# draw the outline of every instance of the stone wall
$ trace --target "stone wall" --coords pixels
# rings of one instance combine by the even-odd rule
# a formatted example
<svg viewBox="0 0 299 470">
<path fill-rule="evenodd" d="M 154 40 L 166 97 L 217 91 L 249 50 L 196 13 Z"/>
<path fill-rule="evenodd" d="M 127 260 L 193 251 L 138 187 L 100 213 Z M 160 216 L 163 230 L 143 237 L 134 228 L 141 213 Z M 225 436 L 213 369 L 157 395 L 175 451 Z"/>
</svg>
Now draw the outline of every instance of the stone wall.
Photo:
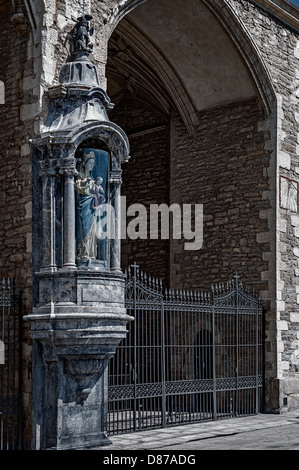
<svg viewBox="0 0 299 470">
<path fill-rule="evenodd" d="M 122 195 L 126 197 L 127 210 L 131 204 L 143 204 L 148 214 L 148 224 L 147 239 L 141 239 L 131 240 L 127 237 L 122 243 L 122 268 L 124 269 L 136 261 L 144 271 L 163 280 L 168 284 L 169 270 L 169 245 L 168 240 L 151 240 L 149 232 L 149 214 L 150 204 L 156 204 L 169 203 L 169 128 L 167 119 L 150 106 L 146 105 L 140 101 L 128 98 L 120 102 L 110 114 L 110 119 L 122 127 L 129 137 L 131 159 L 123 167 L 123 182 L 121 190 Z M 138 215 L 137 211 L 135 217 L 127 217 L 127 225 Z"/>
<path fill-rule="evenodd" d="M 279 386 L 279 407 L 287 407 L 298 406 L 299 400 L 299 381 L 295 384 L 299 369 L 299 285 L 298 254 L 299 221 L 297 200 L 299 195 L 297 186 L 292 199 L 296 206 L 295 210 L 290 200 L 281 201 L 280 192 L 281 176 L 287 177 L 296 187 L 299 181 L 299 172 L 298 159 L 299 155 L 298 138 L 299 106 L 298 79 L 299 37 L 298 32 L 287 26 L 268 12 L 250 2 L 233 0 L 229 2 L 246 26 L 262 57 L 270 74 L 277 96 L 277 133 L 278 139 L 277 160 L 277 286 L 276 307 L 277 315 L 276 319 L 277 337 L 277 377 L 282 380 Z"/>
<path fill-rule="evenodd" d="M 125 101 L 111 113 L 111 119 L 120 124 L 131 137 L 131 160 L 123 168 L 122 194 L 127 196 L 127 203 L 142 203 L 149 207 L 149 203 L 184 204 L 203 204 L 203 245 L 199 251 L 184 251 L 184 240 L 126 240 L 122 247 L 122 257 L 123 267 L 135 261 L 150 274 L 161 278 L 173 288 L 199 289 L 210 289 L 214 282 L 225 282 L 238 273 L 244 283 L 257 290 L 262 297 L 266 311 L 266 359 L 266 378 L 271 379 L 276 374 L 276 315 L 272 300 L 276 296 L 272 281 L 275 276 L 275 236 L 272 225 L 275 214 L 275 192 L 270 191 L 273 162 L 273 142 L 268 121 L 256 99 L 220 107 L 201 113 L 199 117 L 200 124 L 190 137 L 177 113 L 173 111 L 170 117 L 170 150 L 166 149 L 166 130 L 147 134 L 144 130 L 164 121 L 153 120 L 155 113 L 151 110 L 151 119 L 145 107 L 133 100 Z M 268 390 L 271 385 L 267 385 L 267 399 L 270 400 Z"/>
<path fill-rule="evenodd" d="M 236 272 L 241 276 L 242 280 L 260 291 L 267 290 L 267 282 L 262 279 L 261 273 L 268 270 L 268 261 L 263 259 L 263 253 L 269 251 L 269 242 L 257 243 L 257 234 L 268 231 L 267 219 L 260 219 L 259 211 L 269 209 L 269 201 L 263 199 L 262 192 L 269 186 L 266 171 L 269 165 L 269 153 L 264 148 L 264 142 L 267 137 L 264 131 L 259 131 L 259 123 L 263 120 L 263 116 L 256 102 L 251 100 L 213 109 L 200 114 L 200 124 L 193 135 L 189 137 L 177 116 L 173 116 L 171 127 L 171 203 L 188 204 L 203 204 L 203 245 L 200 250 L 184 250 L 183 241 L 171 241 L 171 283 L 174 287 L 210 289 L 212 283 L 230 280 Z"/>
<path fill-rule="evenodd" d="M 1 28 L 4 37 L 10 37 L 10 41 L 1 41 L 0 51 L 2 63 L 0 74 L 0 78 L 5 84 L 5 104 L 0 106 L 1 123 L 6 123 L 0 127 L 1 149 L 1 163 L 0 186 L 1 196 L 0 219 L 1 251 L 0 264 L 2 273 L 16 278 L 17 283 L 23 287 L 30 286 L 31 280 L 31 249 L 30 245 L 31 237 L 31 167 L 29 138 L 32 132 L 32 123 L 27 123 L 28 116 L 20 114 L 20 107 L 28 105 L 36 100 L 33 93 L 23 88 L 23 82 L 33 74 L 32 65 L 27 59 L 27 35 L 18 37 L 12 22 L 7 20 L 12 13 L 9 1 L 1 7 L 0 14 Z"/>
<path fill-rule="evenodd" d="M 39 77 L 35 77 L 34 46 L 29 47 L 29 21 L 25 19 L 27 25 L 22 32 L 15 28 L 11 18 L 14 13 L 11 2 L 6 1 L 1 3 L 0 12 L 0 26 L 4 40 L 0 43 L 0 53 L 1 61 L 0 78 L 5 84 L 5 104 L 0 106 L 0 138 L 1 142 L 0 157 L 1 164 L 0 173 L 0 234 L 1 240 L 0 251 L 0 276 L 15 277 L 17 289 L 22 288 L 24 292 L 24 315 L 31 310 L 32 260 L 32 248 L 31 244 L 32 236 L 31 219 L 32 195 L 30 138 L 34 137 L 34 129 L 38 105 L 37 85 Z M 24 324 L 24 343 L 23 376 L 24 436 L 28 435 L 26 446 L 30 441 L 30 416 L 29 412 L 31 396 L 31 352 L 28 325 Z"/>
<path fill-rule="evenodd" d="M 168 267 L 170 286 L 180 288 L 210 288 L 213 282 L 228 281 L 237 271 L 245 282 L 249 283 L 261 293 L 268 291 L 268 284 L 261 274 L 269 271 L 268 259 L 263 255 L 270 251 L 269 240 L 258 236 L 268 231 L 268 220 L 259 213 L 270 209 L 270 201 L 264 198 L 263 192 L 268 188 L 267 168 L 269 167 L 270 151 L 265 150 L 265 143 L 268 139 L 268 132 L 258 128 L 264 120 L 264 116 L 257 102 L 252 100 L 210 110 L 200 115 L 200 124 L 193 136 L 189 135 L 176 112 L 171 115 L 170 154 L 168 148 L 168 129 L 146 134 L 144 129 L 163 124 L 162 119 L 154 120 L 154 112 L 146 113 L 145 107 L 132 100 L 125 101 L 111 113 L 110 118 L 122 126 L 130 137 L 132 159 L 123 168 L 122 194 L 127 196 L 127 205 L 134 203 L 148 204 L 192 204 L 204 204 L 204 243 L 199 251 L 184 251 L 184 240 L 127 240 L 123 244 L 123 267 L 136 259 L 151 274 L 164 278 L 163 263 Z M 142 133 L 133 132 L 143 128 Z"/>
<path fill-rule="evenodd" d="M 227 16 L 230 6 L 236 16 L 240 17 L 248 36 L 248 44 L 242 44 L 248 54 L 251 40 L 257 50 L 260 63 L 265 68 L 264 77 L 268 75 L 276 94 L 277 101 L 268 117 L 256 115 L 254 130 L 249 129 L 248 136 L 258 139 L 258 146 L 256 150 L 247 145 L 245 137 L 241 148 L 249 149 L 250 157 L 249 166 L 255 166 L 255 171 L 248 177 L 253 185 L 257 184 L 258 197 L 251 192 L 247 207 L 240 204 L 235 207 L 227 205 L 223 215 L 221 208 L 224 198 L 229 199 L 233 193 L 233 184 L 222 193 L 213 196 L 219 214 L 205 213 L 204 246 L 198 254 L 184 253 L 179 243 L 174 243 L 170 251 L 171 269 L 171 281 L 190 286 L 195 283 L 202 284 L 200 274 L 194 280 L 191 265 L 198 266 L 202 263 L 209 273 L 202 281 L 209 286 L 213 274 L 223 279 L 237 268 L 238 260 L 248 272 L 248 281 L 255 276 L 256 286 L 266 302 L 266 375 L 270 381 L 266 393 L 268 398 L 272 395 L 271 409 L 297 406 L 299 386 L 294 386 L 299 361 L 298 304 L 299 300 L 298 271 L 298 211 L 290 209 L 288 200 L 283 206 L 280 200 L 280 175 L 288 178 L 289 185 L 297 185 L 298 181 L 298 92 L 298 33 L 268 11 L 253 2 L 230 0 L 222 13 Z M 221 175 L 214 179 L 210 170 L 203 168 L 205 180 L 221 189 L 224 185 Z M 181 124 L 172 126 L 171 143 L 171 155 L 173 159 L 175 148 L 173 137 L 174 133 L 184 142 Z M 196 145 L 206 149 L 206 135 L 203 144 L 194 138 L 188 140 L 192 154 L 196 153 Z M 245 195 L 245 165 L 236 179 L 240 182 L 240 190 Z M 234 233 L 229 242 L 226 238 L 231 220 Z M 187 176 L 192 172 L 184 166 L 183 177 L 190 184 Z M 269 95 L 269 83 L 261 81 L 265 93 Z M 233 162 L 228 162 L 235 178 L 237 168 Z M 196 131 L 209 133 L 209 122 L 205 129 L 200 126 Z M 239 148 L 234 149 L 235 141 L 231 150 L 242 159 Z M 185 154 L 186 144 L 180 146 L 180 152 Z M 275 377 L 287 379 L 275 384 Z M 203 253 L 205 246 L 211 258 Z M 223 264 L 222 270 L 217 270 L 221 260 Z M 175 203 L 175 190 L 170 200 Z M 177 167 L 181 172 L 183 165 L 182 161 Z M 259 157 L 262 163 L 260 168 L 257 164 Z M 170 188 L 176 187 L 171 179 Z M 259 266 L 253 275 L 254 265 Z M 224 160 L 219 159 L 219 165 L 224 164 Z M 217 242 L 212 246 L 213 236 Z M 185 277 L 185 268 L 190 273 Z M 220 258 L 214 252 L 221 253 Z M 185 202 L 189 201 L 186 193 Z M 291 388 L 287 380 L 292 382 Z"/>
<path fill-rule="evenodd" d="M 262 170 L 257 168 L 258 174 L 258 200 L 254 201 L 253 192 L 248 207 L 242 207 L 243 214 L 237 213 L 241 206 L 227 208 L 230 212 L 221 215 L 220 204 L 224 197 L 230 198 L 229 188 L 224 196 L 213 196 L 218 209 L 218 214 L 205 214 L 205 247 L 208 243 L 207 238 L 209 233 L 221 238 L 216 248 L 220 250 L 224 267 L 218 274 L 222 279 L 240 259 L 244 267 L 248 263 L 248 272 L 252 273 L 254 263 L 259 266 L 256 276 L 256 286 L 267 302 L 266 326 L 266 375 L 269 379 L 266 392 L 267 400 L 271 394 L 270 409 L 286 409 L 298 405 L 299 387 L 297 380 L 299 355 L 299 331 L 298 304 L 299 300 L 298 269 L 298 209 L 293 210 L 291 205 L 297 204 L 298 189 L 290 199 L 284 194 L 285 201 L 281 204 L 280 181 L 296 187 L 298 180 L 298 96 L 298 32 L 268 10 L 249 1 L 237 0 L 229 0 L 222 11 L 226 22 L 235 15 L 241 19 L 243 31 L 248 35 L 248 43 L 240 38 L 239 46 L 244 48 L 245 54 L 250 54 L 252 43 L 257 52 L 260 70 L 264 70 L 264 76 L 259 78 L 264 94 L 269 96 L 271 86 L 276 93 L 276 100 L 268 117 L 257 118 L 254 133 L 254 139 L 258 134 L 260 158 L 265 159 Z M 209 263 L 202 252 L 196 260 L 196 255 L 186 254 L 184 259 L 177 254 L 182 248 L 174 244 L 169 254 L 175 268 L 171 267 L 172 278 L 191 286 L 194 281 L 190 265 L 192 255 L 192 262 L 199 265 L 201 260 L 211 273 L 217 271 L 218 257 L 213 254 Z M 230 220 L 234 220 L 242 225 L 234 227 L 234 234 L 229 245 L 222 241 Z M 190 270 L 189 277 L 179 273 L 181 263 Z M 249 164 L 255 165 L 259 155 L 253 156 L 254 148 L 249 149 L 251 156 Z M 249 206 L 255 216 L 245 215 Z M 243 181 L 239 183 L 241 191 L 245 189 Z M 171 155 L 173 156 L 173 140 L 171 136 Z M 218 7 L 220 2 L 207 2 Z M 236 168 L 230 163 L 234 176 Z M 212 181 L 211 175 L 207 174 L 207 180 Z M 254 185 L 254 172 L 250 176 Z M 288 180 L 281 180 L 280 176 L 288 177 Z M 256 67 L 253 59 L 250 66 Z M 249 232 L 244 228 L 247 224 L 249 228 Z M 233 13 L 229 16 L 230 7 Z M 243 225 L 243 236 L 240 229 Z M 210 282 L 206 277 L 206 285 Z M 171 181 L 171 188 L 175 187 Z"/>
</svg>

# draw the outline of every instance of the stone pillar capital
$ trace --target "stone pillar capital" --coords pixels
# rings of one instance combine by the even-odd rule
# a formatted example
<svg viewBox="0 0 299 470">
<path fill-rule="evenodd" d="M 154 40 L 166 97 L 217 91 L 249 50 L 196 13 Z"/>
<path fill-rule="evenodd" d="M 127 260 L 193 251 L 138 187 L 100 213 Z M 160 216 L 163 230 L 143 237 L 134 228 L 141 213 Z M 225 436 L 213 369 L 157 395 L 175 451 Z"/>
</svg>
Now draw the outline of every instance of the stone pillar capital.
<svg viewBox="0 0 299 470">
<path fill-rule="evenodd" d="M 56 167 L 57 169 L 59 174 L 66 175 L 72 175 L 74 176 L 78 174 L 78 172 L 76 169 L 76 159 L 72 157 L 70 158 L 65 158 L 59 159 L 58 158 Z"/>
<path fill-rule="evenodd" d="M 54 161 L 52 160 L 41 160 L 39 161 L 40 167 L 40 176 L 45 177 L 49 177 L 54 176 L 56 175 L 56 171 Z"/>
<path fill-rule="evenodd" d="M 76 159 L 72 157 L 67 157 L 65 158 L 59 158 L 43 160 L 39 160 L 40 168 L 40 176 L 45 176 L 47 177 L 61 175 L 77 175 L 76 164 Z"/>
<path fill-rule="evenodd" d="M 120 169 L 118 170 L 113 170 L 110 174 L 110 183 L 113 184 L 117 185 L 121 185 L 122 181 L 122 177 L 121 179 L 122 174 L 122 170 Z"/>
</svg>

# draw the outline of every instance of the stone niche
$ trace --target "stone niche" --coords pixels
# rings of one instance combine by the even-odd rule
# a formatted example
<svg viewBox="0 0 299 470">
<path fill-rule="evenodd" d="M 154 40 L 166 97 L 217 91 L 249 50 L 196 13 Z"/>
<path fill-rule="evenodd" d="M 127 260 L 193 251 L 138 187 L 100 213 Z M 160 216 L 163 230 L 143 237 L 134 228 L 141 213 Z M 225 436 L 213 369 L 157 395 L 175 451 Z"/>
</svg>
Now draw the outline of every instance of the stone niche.
<svg viewBox="0 0 299 470">
<path fill-rule="evenodd" d="M 133 319 L 126 314 L 124 302 L 124 276 L 120 268 L 120 206 L 121 166 L 129 157 L 129 146 L 127 137 L 120 127 L 109 121 L 107 111 L 112 105 L 104 90 L 100 89 L 96 69 L 88 58 L 90 43 L 86 48 L 75 50 L 71 61 L 62 66 L 59 85 L 48 89 L 48 119 L 41 135 L 32 142 L 33 204 L 33 312 L 25 318 L 31 323 L 31 333 L 33 344 L 33 449 L 70 449 L 95 447 L 111 443 L 107 435 L 107 366 L 119 343 L 127 335 L 126 324 Z M 88 25 L 80 18 L 80 27 Z"/>
</svg>

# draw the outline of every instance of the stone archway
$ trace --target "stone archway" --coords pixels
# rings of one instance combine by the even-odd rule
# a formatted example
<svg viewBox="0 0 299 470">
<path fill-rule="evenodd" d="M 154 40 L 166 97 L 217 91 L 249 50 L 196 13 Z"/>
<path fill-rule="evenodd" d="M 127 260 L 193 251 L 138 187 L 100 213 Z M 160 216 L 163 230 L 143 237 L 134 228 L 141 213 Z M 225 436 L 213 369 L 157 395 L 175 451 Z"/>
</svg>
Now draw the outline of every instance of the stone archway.
<svg viewBox="0 0 299 470">
<path fill-rule="evenodd" d="M 242 21 L 238 17 L 231 5 L 226 0 L 203 0 L 203 4 L 207 7 L 223 27 L 230 39 L 234 44 L 249 70 L 261 97 L 265 109 L 267 113 L 271 113 L 275 105 L 276 99 L 275 93 L 272 81 L 262 58 L 254 42 Z M 119 7 L 115 9 L 109 19 L 109 24 L 110 36 L 123 18 L 140 6 L 148 2 L 148 0 L 128 0 L 121 3 Z"/>
<path fill-rule="evenodd" d="M 212 84 L 220 85 L 220 80 L 213 80 L 221 69 L 227 82 L 222 80 L 224 93 L 206 94 L 204 103 L 191 85 L 195 83 L 196 75 L 188 76 L 189 62 L 182 66 L 181 56 L 188 53 L 188 49 L 176 47 L 182 35 L 175 35 L 176 24 L 170 11 L 166 23 L 173 27 L 170 35 L 166 29 L 167 49 L 160 39 L 163 29 L 161 23 L 157 31 L 148 22 L 148 18 L 158 14 L 155 9 L 156 2 L 126 2 L 125 8 L 110 23 L 114 31 L 110 38 L 110 45 L 116 46 L 115 52 L 120 54 L 117 74 L 124 78 L 118 93 L 114 93 L 114 77 L 110 68 L 112 56 L 110 50 L 107 69 L 108 93 L 115 105 L 112 119 L 127 131 L 131 147 L 131 158 L 123 173 L 123 194 L 138 195 L 132 202 L 143 202 L 142 195 L 145 186 L 144 177 L 154 193 L 160 187 L 157 175 L 164 175 L 165 200 L 159 202 L 186 204 L 203 203 L 203 248 L 198 251 L 184 252 L 182 240 L 175 240 L 161 247 L 152 240 L 124 241 L 122 247 L 122 267 L 136 261 L 148 273 L 163 279 L 165 283 L 174 288 L 209 289 L 213 281 L 224 281 L 238 272 L 244 282 L 256 288 L 263 295 L 269 337 L 276 337 L 275 311 L 276 285 L 271 279 L 276 279 L 276 238 L 277 110 L 278 106 L 273 84 L 257 46 L 229 3 L 222 0 L 204 0 L 201 4 L 215 29 L 229 47 L 233 64 L 226 75 L 225 54 L 217 55 L 221 50 L 210 39 L 200 51 L 209 55 L 208 49 L 215 51 L 214 69 L 205 70 L 199 83 L 205 83 L 205 90 Z M 160 123 L 148 126 L 142 106 L 151 106 L 152 112 L 164 117 Z M 239 78 L 237 70 L 241 70 L 242 83 L 252 94 L 235 96 L 233 86 Z M 135 100 L 135 109 L 146 121 L 142 124 L 133 119 L 128 130 L 128 116 L 134 117 L 128 100 Z M 170 76 L 180 83 L 179 102 L 169 86 Z M 276 344 L 266 360 L 276 363 Z M 155 77 L 156 95 L 148 85 L 151 77 Z M 193 44 L 197 44 L 196 32 L 202 25 L 198 21 L 198 29 L 194 27 Z M 134 73 L 142 62 L 142 72 L 137 78 Z M 154 158 L 149 157 L 149 148 L 160 165 L 153 165 Z M 229 99 L 221 101 L 230 88 L 232 92 Z M 152 175 L 159 166 L 164 168 L 152 179 Z M 127 109 L 126 114 L 118 113 L 119 106 Z M 266 373 L 266 381 L 271 380 L 271 371 Z M 158 56 L 160 68 L 154 63 Z M 184 11 L 179 20 L 184 22 Z M 130 191 L 129 186 L 134 187 L 134 192 Z M 165 146 L 158 145 L 158 139 Z M 212 100 L 217 94 L 218 100 Z M 159 54 L 153 52 L 155 47 Z"/>
<path fill-rule="evenodd" d="M 265 243 L 258 245 L 258 233 L 268 231 L 273 221 L 270 198 L 265 197 L 262 187 L 275 191 L 275 179 L 266 178 L 262 168 L 275 164 L 275 149 L 268 145 L 267 121 L 272 119 L 275 97 L 271 81 L 261 58 L 246 30 L 230 7 L 222 1 L 191 2 L 192 10 L 183 8 L 183 2 L 153 2 L 126 2 L 126 8 L 110 22 L 113 26 L 122 17 L 110 38 L 107 70 L 108 94 L 116 105 L 110 117 L 128 133 L 132 147 L 130 163 L 124 171 L 124 195 L 127 180 L 133 185 L 138 202 L 157 203 L 154 198 L 142 199 L 145 186 L 151 184 L 154 193 L 159 186 L 159 170 L 151 181 L 141 177 L 154 172 L 158 161 L 164 164 L 164 173 L 168 174 L 163 202 L 185 204 L 200 203 L 204 204 L 204 246 L 201 252 L 185 253 L 179 240 L 169 243 L 168 247 L 150 248 L 150 240 L 145 248 L 135 250 L 136 243 L 124 248 L 126 261 L 131 263 L 142 253 L 143 266 L 147 271 L 154 254 L 166 258 L 168 267 L 165 276 L 155 271 L 154 275 L 165 278 L 173 286 L 208 287 L 213 280 L 230 277 L 237 271 L 244 274 L 248 282 L 257 284 L 257 288 L 266 289 L 262 272 L 269 269 L 262 260 L 262 252 L 269 252 L 269 246 Z M 141 121 L 146 115 L 145 108 L 161 116 L 161 122 Z M 167 150 L 158 144 L 160 151 L 152 148 L 158 134 L 167 146 Z M 268 211 L 269 220 L 260 218 L 260 211 Z M 156 164 L 150 159 L 150 149 L 156 154 Z M 133 141 L 137 137 L 141 139 L 135 150 Z"/>
</svg>

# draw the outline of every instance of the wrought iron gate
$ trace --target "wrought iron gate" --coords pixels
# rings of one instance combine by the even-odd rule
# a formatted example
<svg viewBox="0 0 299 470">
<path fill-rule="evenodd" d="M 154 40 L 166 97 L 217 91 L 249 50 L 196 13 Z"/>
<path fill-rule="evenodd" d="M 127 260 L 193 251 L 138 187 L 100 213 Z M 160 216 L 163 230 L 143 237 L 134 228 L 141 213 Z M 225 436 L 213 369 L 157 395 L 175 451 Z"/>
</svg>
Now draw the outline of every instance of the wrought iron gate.
<svg viewBox="0 0 299 470">
<path fill-rule="evenodd" d="M 1 309 L 0 322 L 0 450 L 13 450 L 22 448 L 22 344 L 22 293 L 16 294 L 15 282 L 11 283 L 9 278 L 7 281 L 3 278 L 2 285 L 2 291 L 0 294 L 0 305 Z"/>
<path fill-rule="evenodd" d="M 261 410 L 263 383 L 263 324 L 262 305 L 256 294 L 245 289 L 236 274 L 231 281 L 214 286 L 211 292 L 197 292 L 181 290 L 163 290 L 162 283 L 156 279 L 146 276 L 136 264 L 129 269 L 127 276 L 126 301 L 127 312 L 135 318 L 129 326 L 128 336 L 119 347 L 109 366 L 109 433 L 114 434 L 213 419 L 219 419 L 256 414 Z"/>
</svg>

